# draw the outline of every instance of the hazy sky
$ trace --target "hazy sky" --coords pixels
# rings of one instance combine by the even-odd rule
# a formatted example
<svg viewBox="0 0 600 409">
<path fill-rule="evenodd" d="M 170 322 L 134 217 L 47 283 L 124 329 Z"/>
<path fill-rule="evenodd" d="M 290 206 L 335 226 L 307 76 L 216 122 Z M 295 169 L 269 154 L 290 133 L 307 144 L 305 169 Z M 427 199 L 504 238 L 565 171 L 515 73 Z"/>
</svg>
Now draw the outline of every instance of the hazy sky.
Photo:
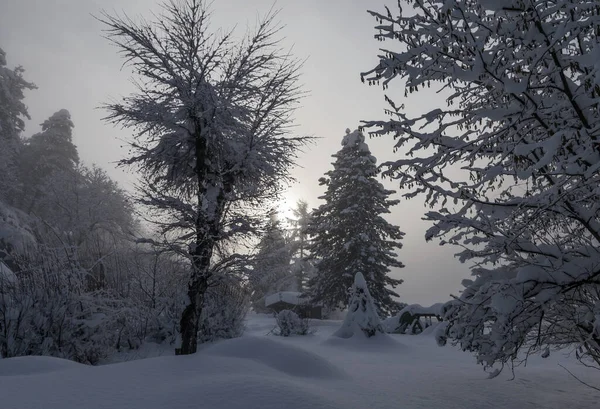
<svg viewBox="0 0 600 409">
<path fill-rule="evenodd" d="M 96 107 L 111 99 L 126 95 L 132 90 L 127 70 L 122 70 L 122 61 L 113 46 L 102 37 L 102 25 L 92 17 L 102 10 L 124 12 L 132 16 L 149 15 L 152 10 L 157 10 L 158 0 L 0 0 L 0 47 L 6 52 L 9 66 L 22 65 L 26 70 L 25 77 L 39 88 L 26 94 L 31 119 L 24 135 L 29 136 L 39 130 L 39 124 L 57 110 L 64 108 L 70 111 L 75 125 L 74 141 L 85 164 L 95 163 L 107 170 L 112 177 L 128 188 L 134 178 L 113 164 L 127 153 L 123 146 L 130 133 L 105 124 L 101 119 L 106 113 Z M 395 5 L 396 0 L 278 0 L 275 8 L 281 8 L 280 20 L 285 24 L 285 44 L 292 47 L 296 56 L 308 59 L 303 70 L 302 80 L 309 94 L 296 116 L 299 133 L 313 135 L 321 138 L 300 157 L 299 168 L 293 171 L 299 182 L 288 191 L 287 203 L 291 204 L 301 197 L 313 207 L 319 204 L 318 198 L 323 192 L 317 181 L 331 166 L 331 155 L 338 151 L 346 128 L 356 128 L 363 119 L 382 119 L 385 105 L 383 92 L 380 87 L 361 84 L 359 73 L 376 65 L 378 49 L 382 44 L 373 39 L 375 21 L 365 10 L 383 10 L 384 4 Z M 396 289 L 404 302 L 427 304 L 444 301 L 461 288 L 460 280 L 469 276 L 468 266 L 460 264 L 452 255 L 459 249 L 424 242 L 424 232 L 430 225 L 420 219 L 426 209 L 421 198 L 404 201 L 393 209 L 389 220 L 400 226 L 407 235 L 399 255 L 406 267 L 392 273 L 406 282 Z M 213 0 L 213 27 L 233 28 L 236 24 L 242 34 L 247 25 L 253 26 L 258 14 L 265 14 L 274 3 L 270 0 Z M 368 141 L 372 151 L 381 163 L 398 157 L 392 151 L 393 141 L 389 138 Z M 408 109 L 418 109 L 432 102 L 428 97 L 413 97 L 404 102 Z M 401 96 L 400 82 L 391 86 L 391 92 Z M 387 187 L 395 189 L 394 182 L 386 183 Z"/>
</svg>

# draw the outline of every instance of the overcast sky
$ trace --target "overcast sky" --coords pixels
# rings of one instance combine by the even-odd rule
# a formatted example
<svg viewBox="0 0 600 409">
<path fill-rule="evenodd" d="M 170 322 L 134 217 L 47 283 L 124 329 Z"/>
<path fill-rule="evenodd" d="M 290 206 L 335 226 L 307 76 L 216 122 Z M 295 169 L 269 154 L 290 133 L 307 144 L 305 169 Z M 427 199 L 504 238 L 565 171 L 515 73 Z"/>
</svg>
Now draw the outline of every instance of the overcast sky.
<svg viewBox="0 0 600 409">
<path fill-rule="evenodd" d="M 101 122 L 105 113 L 97 107 L 110 99 L 126 95 L 132 90 L 127 70 L 121 70 L 122 62 L 115 49 L 102 36 L 102 25 L 92 17 L 102 10 L 124 12 L 132 16 L 146 15 L 158 9 L 156 0 L 0 0 L 0 47 L 6 52 L 9 66 L 22 65 L 26 70 L 25 77 L 39 88 L 26 94 L 31 119 L 24 135 L 29 136 L 39 130 L 39 124 L 57 110 L 64 108 L 70 111 L 75 125 L 74 141 L 85 164 L 98 164 L 124 186 L 129 188 L 134 177 L 115 167 L 114 163 L 125 155 L 124 142 L 131 134 Z M 299 182 L 290 188 L 287 198 L 288 206 L 298 199 L 306 199 L 312 208 L 319 204 L 318 198 L 323 192 L 317 181 L 331 167 L 332 155 L 341 148 L 340 144 L 346 128 L 356 129 L 361 120 L 383 119 L 384 93 L 380 87 L 361 84 L 359 73 L 376 65 L 378 49 L 382 44 L 373 39 L 375 20 L 366 12 L 367 8 L 381 11 L 386 2 L 393 6 L 396 0 L 278 0 L 275 8 L 281 8 L 280 18 L 284 26 L 285 44 L 291 47 L 298 58 L 308 58 L 303 71 L 302 80 L 309 94 L 296 114 L 297 132 L 321 138 L 300 157 L 299 168 L 293 171 Z M 452 256 L 458 249 L 425 242 L 424 233 L 430 224 L 421 220 L 426 209 L 421 198 L 404 201 L 393 209 L 389 220 L 400 226 L 407 235 L 398 257 L 407 265 L 391 274 L 406 281 L 397 290 L 405 302 L 426 305 L 447 300 L 461 288 L 460 280 L 469 276 L 468 266 L 461 264 Z M 270 0 L 213 0 L 213 27 L 232 28 L 237 25 L 242 33 L 248 25 L 253 26 L 257 16 L 266 13 L 274 3 Z M 396 158 L 391 137 L 368 141 L 374 155 L 382 162 Z M 405 102 L 407 109 L 417 110 L 432 102 L 428 97 L 414 95 Z M 399 81 L 391 86 L 393 94 L 403 95 Z M 397 189 L 393 182 L 386 183 L 387 188 Z"/>
</svg>

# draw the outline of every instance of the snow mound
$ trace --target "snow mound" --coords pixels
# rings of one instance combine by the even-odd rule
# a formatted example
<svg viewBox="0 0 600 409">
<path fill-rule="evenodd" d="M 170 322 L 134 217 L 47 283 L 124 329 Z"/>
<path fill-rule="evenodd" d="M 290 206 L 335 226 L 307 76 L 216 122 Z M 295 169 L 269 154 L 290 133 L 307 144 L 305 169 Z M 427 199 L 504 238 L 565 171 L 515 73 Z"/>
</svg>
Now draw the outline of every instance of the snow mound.
<svg viewBox="0 0 600 409">
<path fill-rule="evenodd" d="M 270 377 L 264 378 L 247 374 L 229 374 L 196 379 L 196 386 L 187 381 L 180 385 L 174 385 L 157 400 L 152 403 L 152 408 L 167 408 L 190 409 L 204 408 L 209 409 L 248 409 L 252 408 L 271 409 L 293 408 L 298 409 L 313 409 L 317 408 L 332 409 L 343 409 L 345 405 L 336 401 L 341 399 L 335 395 L 330 399 L 324 391 L 308 387 L 304 384 L 295 382 L 291 379 Z M 145 409 L 140 404 L 139 409 Z M 121 406 L 125 408 L 129 406 Z"/>
<path fill-rule="evenodd" d="M 274 371 L 262 371 L 262 365 L 250 360 L 212 356 L 202 353 L 193 356 L 179 357 L 175 356 L 147 359 L 119 364 L 93 367 L 75 364 L 75 368 L 61 372 L 59 376 L 52 374 L 35 374 L 25 378 L 21 376 L 5 376 L 0 382 L 0 408 L 31 409 L 35 408 L 52 409 L 161 409 L 167 408 L 188 409 L 246 409 L 250 408 L 273 409 L 289 408 L 298 409 L 342 409 L 348 407 L 343 394 L 332 392 L 309 379 L 284 376 Z M 24 373 L 30 365 L 19 359 L 15 367 Z"/>
<path fill-rule="evenodd" d="M 291 376 L 327 379 L 341 379 L 346 377 L 345 373 L 333 365 L 323 357 L 309 351 L 278 341 L 267 338 L 251 337 L 244 337 L 220 342 L 203 350 L 203 353 L 213 355 L 247 359 L 259 362 L 264 365 Z"/>
<path fill-rule="evenodd" d="M 42 356 L 25 356 L 21 357 L 17 357 L 4 359 L 0 359 L 0 376 L 36 375 L 39 374 L 55 372 L 77 368 L 83 368 L 87 366 L 72 361 L 58 358 Z"/>
<path fill-rule="evenodd" d="M 385 352 L 385 353 L 402 351 L 408 349 L 405 345 L 397 341 L 388 335 L 383 333 L 379 333 L 374 336 L 369 338 L 359 336 L 355 336 L 348 338 L 344 338 L 333 336 L 325 340 L 322 345 L 338 348 L 346 348 L 352 350 L 356 350 L 367 353 L 372 352 Z"/>
<path fill-rule="evenodd" d="M 21 211 L 0 202 L 0 242 L 3 242 L 11 247 L 18 252 L 23 252 L 29 248 L 34 248 L 36 245 L 36 241 L 35 236 L 31 229 L 31 224 L 33 223 L 30 217 Z"/>
<path fill-rule="evenodd" d="M 413 336 L 377 335 L 370 338 L 330 339 L 323 343 L 341 323 L 335 321 L 323 326 L 314 336 L 289 338 L 265 337 L 262 328 L 270 318 L 271 327 L 275 325 L 273 317 L 251 314 L 249 318 L 249 328 L 256 327 L 258 338 L 249 336 L 210 345 L 203 345 L 198 353 L 190 356 L 166 356 L 95 367 L 90 367 L 52 358 L 34 357 L 0 360 L 0 367 L 4 371 L 12 364 L 12 376 L 0 377 L 0 409 L 17 409 L 271 409 L 436 409 L 588 409 L 598 407 L 598 392 L 575 380 L 556 364 L 563 363 L 585 382 L 597 386 L 600 382 L 598 371 L 573 364 L 571 357 L 555 353 L 548 358 L 532 357 L 531 363 L 517 371 L 517 380 L 506 382 L 512 376 L 508 372 L 495 379 L 485 381 L 484 374 L 471 355 L 452 347 L 439 348 L 426 337 Z M 319 366 L 348 374 L 343 380 L 290 376 L 273 367 L 272 361 L 280 359 L 288 366 L 308 366 L 305 361 L 316 358 L 318 363 L 310 368 Z M 29 376 L 20 376 L 16 373 L 39 372 L 44 364 L 49 369 L 65 366 L 65 370 L 57 373 L 36 373 Z M 307 355 L 298 353 L 298 348 L 308 351 Z M 290 368 L 288 372 L 297 373 L 296 369 Z"/>
<path fill-rule="evenodd" d="M 0 258 L 0 283 L 14 283 L 17 279 L 15 274 Z"/>
<path fill-rule="evenodd" d="M 436 335 L 437 328 L 439 327 L 441 323 L 437 322 L 438 323 L 433 323 L 433 324 L 426 328 L 419 334 L 417 335 L 424 336 L 430 336 L 435 337 Z"/>
</svg>

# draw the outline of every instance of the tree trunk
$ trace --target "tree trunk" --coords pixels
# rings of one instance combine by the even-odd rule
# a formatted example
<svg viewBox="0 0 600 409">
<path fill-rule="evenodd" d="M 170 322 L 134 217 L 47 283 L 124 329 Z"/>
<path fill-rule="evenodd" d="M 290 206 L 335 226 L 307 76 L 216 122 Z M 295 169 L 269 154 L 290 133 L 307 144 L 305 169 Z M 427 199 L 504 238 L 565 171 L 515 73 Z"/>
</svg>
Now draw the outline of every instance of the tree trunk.
<svg viewBox="0 0 600 409">
<path fill-rule="evenodd" d="M 202 275 L 197 279 L 190 282 L 188 291 L 189 303 L 184 310 L 180 322 L 180 328 L 182 339 L 181 347 L 177 354 L 183 355 L 194 354 L 197 350 L 197 337 L 199 326 L 199 321 L 203 307 L 204 295 L 208 287 L 208 280 L 206 275 Z"/>
<path fill-rule="evenodd" d="M 200 123 L 196 117 L 195 122 L 196 131 L 194 135 L 196 152 L 196 162 L 195 171 L 198 185 L 197 198 L 197 216 L 195 222 L 196 235 L 194 247 L 190 252 L 192 259 L 192 274 L 188 286 L 188 295 L 189 303 L 184 310 L 180 322 L 180 331 L 182 339 L 181 348 L 175 354 L 182 355 L 194 354 L 197 350 L 197 335 L 199 327 L 199 321 L 203 306 L 204 294 L 208 286 L 209 270 L 214 242 L 210 238 L 208 218 L 206 212 L 207 204 L 207 176 L 206 157 L 208 156 L 206 140 L 202 135 L 202 129 L 206 127 L 206 123 Z M 215 214 L 212 214 L 214 220 Z"/>
<path fill-rule="evenodd" d="M 206 157 L 211 155 L 207 152 L 205 139 L 201 137 L 201 126 L 197 124 L 196 143 L 197 160 L 196 169 L 199 184 L 197 195 L 198 213 L 195 226 L 196 232 L 195 244 L 191 254 L 193 262 L 193 273 L 188 286 L 188 293 L 189 303 L 184 310 L 180 322 L 180 330 L 182 338 L 181 348 L 175 352 L 180 355 L 194 354 L 197 350 L 197 336 L 199 328 L 199 322 L 203 307 L 205 294 L 208 288 L 208 283 L 211 275 L 210 264 L 214 248 L 219 236 L 219 222 L 223 214 L 226 194 L 232 192 L 234 180 L 232 175 L 226 175 L 222 178 L 215 175 L 211 178 L 207 177 L 207 170 L 204 166 Z M 213 182 L 210 190 L 218 192 L 215 197 L 209 196 L 207 199 L 207 180 L 222 180 L 222 188 Z M 207 208 L 213 208 L 207 212 Z"/>
<path fill-rule="evenodd" d="M 193 273 L 188 285 L 188 293 L 189 303 L 184 310 L 180 322 L 180 330 L 182 338 L 182 342 L 180 350 L 175 352 L 181 355 L 186 355 L 195 353 L 197 349 L 197 335 L 199 328 L 199 322 L 203 307 L 204 300 L 204 296 L 208 288 L 208 281 L 210 277 L 210 261 L 212 256 L 214 241 L 209 239 L 203 238 L 201 232 L 197 238 L 195 249 L 192 251 L 193 267 Z"/>
</svg>

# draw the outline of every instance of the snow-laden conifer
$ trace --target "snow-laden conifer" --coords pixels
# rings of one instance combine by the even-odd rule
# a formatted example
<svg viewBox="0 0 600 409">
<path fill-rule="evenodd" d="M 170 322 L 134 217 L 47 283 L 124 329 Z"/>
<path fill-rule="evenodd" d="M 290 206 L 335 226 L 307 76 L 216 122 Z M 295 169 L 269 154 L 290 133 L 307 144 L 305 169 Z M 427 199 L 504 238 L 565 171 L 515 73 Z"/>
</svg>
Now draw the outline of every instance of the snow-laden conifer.
<svg viewBox="0 0 600 409">
<path fill-rule="evenodd" d="M 12 203 L 12 197 L 17 189 L 17 166 L 16 159 L 21 146 L 20 136 L 25 126 L 24 119 L 29 119 L 28 110 L 23 101 L 25 90 L 36 89 L 35 85 L 25 80 L 23 76 L 24 69 L 20 66 L 13 69 L 8 68 L 6 54 L 0 47 L 0 175 L 0 199 Z"/>
<path fill-rule="evenodd" d="M 357 334 L 362 334 L 368 338 L 384 332 L 376 307 L 372 298 L 366 281 L 362 273 L 358 272 L 354 278 L 354 283 L 351 289 L 347 313 L 341 327 L 333 335 L 342 338 L 350 338 Z"/>
<path fill-rule="evenodd" d="M 294 276 L 291 275 L 290 264 L 291 259 L 290 252 L 280 221 L 275 215 L 272 214 L 261 239 L 257 246 L 257 251 L 252 260 L 252 271 L 248 273 L 248 282 L 250 289 L 252 306 L 255 312 L 271 312 L 265 305 L 265 296 L 270 295 L 279 291 L 296 291 Z"/>
<path fill-rule="evenodd" d="M 320 184 L 326 186 L 326 192 L 320 199 L 324 200 L 323 204 L 313 211 L 307 230 L 312 239 L 308 248 L 310 261 L 314 263 L 317 271 L 309 283 L 309 292 L 314 302 L 323 303 L 326 307 L 335 308 L 348 305 L 348 290 L 351 286 L 356 272 L 363 272 L 367 278 L 369 288 L 379 312 L 384 314 L 396 309 L 396 301 L 392 298 L 398 295 L 391 289 L 403 282 L 389 276 L 392 267 L 400 268 L 404 265 L 398 260 L 395 250 L 402 247 L 401 240 L 404 234 L 398 227 L 388 222 L 383 216 L 390 212 L 389 208 L 397 204 L 398 200 L 388 199 L 395 192 L 386 189 L 377 179 L 378 171 L 375 158 L 371 153 L 363 135 L 360 131 L 347 130 L 342 142 L 342 149 L 334 155 L 333 170 L 327 172 L 325 177 L 320 179 Z"/>
</svg>

